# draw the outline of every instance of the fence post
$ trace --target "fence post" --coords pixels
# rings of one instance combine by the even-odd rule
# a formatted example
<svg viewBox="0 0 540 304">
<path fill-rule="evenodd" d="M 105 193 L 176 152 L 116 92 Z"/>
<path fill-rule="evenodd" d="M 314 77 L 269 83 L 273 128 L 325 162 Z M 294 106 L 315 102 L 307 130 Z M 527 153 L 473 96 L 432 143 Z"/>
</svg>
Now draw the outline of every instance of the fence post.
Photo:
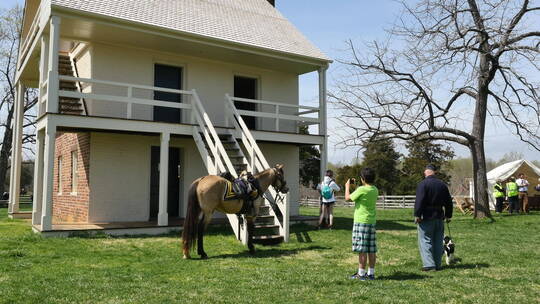
<svg viewBox="0 0 540 304">
<path fill-rule="evenodd" d="M 405 196 L 403 196 L 402 199 L 402 208 L 406 209 L 405 208 Z"/>
</svg>

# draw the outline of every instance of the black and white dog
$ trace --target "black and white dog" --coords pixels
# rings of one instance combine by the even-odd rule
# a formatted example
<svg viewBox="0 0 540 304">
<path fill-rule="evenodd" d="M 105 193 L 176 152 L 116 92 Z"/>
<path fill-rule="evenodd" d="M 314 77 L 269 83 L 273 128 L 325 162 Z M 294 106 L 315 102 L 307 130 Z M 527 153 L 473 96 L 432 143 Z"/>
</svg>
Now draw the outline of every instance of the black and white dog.
<svg viewBox="0 0 540 304">
<path fill-rule="evenodd" d="M 443 244 L 445 255 L 446 260 L 446 264 L 449 265 L 453 264 L 455 259 L 454 258 L 455 245 L 451 238 L 449 236 L 445 236 L 444 239 L 444 244 Z"/>
</svg>

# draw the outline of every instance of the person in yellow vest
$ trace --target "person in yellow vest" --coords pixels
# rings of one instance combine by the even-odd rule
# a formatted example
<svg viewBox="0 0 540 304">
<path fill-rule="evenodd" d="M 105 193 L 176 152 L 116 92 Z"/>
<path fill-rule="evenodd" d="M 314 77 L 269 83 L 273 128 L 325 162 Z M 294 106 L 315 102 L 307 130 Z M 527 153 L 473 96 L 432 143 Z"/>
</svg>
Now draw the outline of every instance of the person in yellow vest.
<svg viewBox="0 0 540 304">
<path fill-rule="evenodd" d="M 496 213 L 500 214 L 502 212 L 503 208 L 503 204 L 505 197 L 505 190 L 503 186 L 502 180 L 498 179 L 500 180 L 497 180 L 494 186 L 493 192 L 496 202 L 495 207 Z"/>
<path fill-rule="evenodd" d="M 506 184 L 506 189 L 507 199 L 509 203 L 509 213 L 512 214 L 515 212 L 519 214 L 520 210 L 518 195 L 519 195 L 517 182 L 516 184 L 515 179 L 515 177 L 511 177 L 509 182 L 507 183 Z"/>
</svg>

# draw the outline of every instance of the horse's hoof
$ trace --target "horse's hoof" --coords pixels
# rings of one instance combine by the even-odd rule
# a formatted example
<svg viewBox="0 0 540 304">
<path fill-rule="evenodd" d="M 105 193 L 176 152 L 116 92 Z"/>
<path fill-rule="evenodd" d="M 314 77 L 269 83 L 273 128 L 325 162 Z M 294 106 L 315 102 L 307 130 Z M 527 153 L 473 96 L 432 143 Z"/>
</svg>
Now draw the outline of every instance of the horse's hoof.
<svg viewBox="0 0 540 304">
<path fill-rule="evenodd" d="M 190 259 L 190 256 L 188 255 L 183 255 L 183 259 Z"/>
<path fill-rule="evenodd" d="M 205 253 L 204 255 L 201 255 L 200 258 L 201 260 L 205 260 L 209 258 L 208 257 Z"/>
<path fill-rule="evenodd" d="M 257 250 L 249 250 L 249 254 L 251 255 L 255 255 L 256 251 Z"/>
</svg>

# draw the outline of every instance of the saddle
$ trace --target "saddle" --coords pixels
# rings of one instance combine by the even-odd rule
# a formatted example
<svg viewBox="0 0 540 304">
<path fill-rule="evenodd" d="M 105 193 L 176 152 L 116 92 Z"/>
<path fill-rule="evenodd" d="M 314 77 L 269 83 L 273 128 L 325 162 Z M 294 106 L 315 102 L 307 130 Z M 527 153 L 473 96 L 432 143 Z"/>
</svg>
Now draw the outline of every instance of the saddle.
<svg viewBox="0 0 540 304">
<path fill-rule="evenodd" d="M 227 172 L 222 173 L 218 175 L 227 180 L 226 190 L 223 197 L 224 201 L 237 200 L 242 200 L 243 204 L 242 208 L 237 214 L 245 214 L 252 210 L 253 206 L 253 201 L 257 199 L 261 194 L 260 190 L 260 186 L 258 182 L 252 174 L 248 172 L 244 172 L 237 178 L 235 180 L 231 173 Z"/>
</svg>

